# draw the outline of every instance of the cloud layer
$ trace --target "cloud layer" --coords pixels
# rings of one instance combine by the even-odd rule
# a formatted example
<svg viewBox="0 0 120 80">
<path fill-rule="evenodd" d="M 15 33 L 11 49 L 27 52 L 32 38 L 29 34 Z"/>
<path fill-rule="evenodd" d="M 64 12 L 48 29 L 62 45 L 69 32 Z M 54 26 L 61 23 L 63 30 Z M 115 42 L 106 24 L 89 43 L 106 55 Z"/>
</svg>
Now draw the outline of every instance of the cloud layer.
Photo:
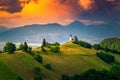
<svg viewBox="0 0 120 80">
<path fill-rule="evenodd" d="M 29 24 L 33 24 L 50 23 L 55 22 L 63 24 L 67 24 L 75 20 L 79 20 L 83 22 L 84 23 L 91 22 L 91 24 L 94 23 L 101 23 L 99 22 L 106 23 L 119 23 L 120 21 L 120 0 L 0 0 L 0 25 L 3 26 L 8 26 L 12 27 L 24 25 Z"/>
</svg>

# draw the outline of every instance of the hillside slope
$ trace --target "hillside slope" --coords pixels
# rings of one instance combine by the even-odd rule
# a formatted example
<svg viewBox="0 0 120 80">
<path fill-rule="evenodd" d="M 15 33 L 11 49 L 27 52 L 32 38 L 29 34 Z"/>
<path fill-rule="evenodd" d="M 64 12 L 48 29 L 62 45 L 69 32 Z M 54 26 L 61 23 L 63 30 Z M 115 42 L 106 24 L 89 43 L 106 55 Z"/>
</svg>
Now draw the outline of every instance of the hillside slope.
<svg viewBox="0 0 120 80">
<path fill-rule="evenodd" d="M 84 48 L 78 45 L 70 43 L 66 43 L 62 45 L 61 44 L 61 49 L 60 53 L 53 53 L 50 51 L 48 51 L 45 53 L 39 52 L 40 51 L 40 48 L 35 49 L 33 50 L 37 55 L 39 53 L 43 58 L 43 64 L 50 63 L 52 67 L 52 70 L 47 70 L 47 69 L 43 67 L 43 65 L 34 60 L 32 56 L 27 53 L 25 53 L 21 51 L 16 51 L 15 54 L 10 55 L 8 54 L 0 54 L 0 60 L 2 60 L 13 72 L 17 74 L 23 78 L 23 80 L 33 80 L 34 76 L 33 68 L 36 66 L 40 67 L 41 70 L 40 75 L 42 76 L 43 80 L 60 80 L 62 74 L 70 74 L 68 75 L 75 74 L 79 74 L 86 71 L 87 70 L 91 68 L 98 69 L 96 70 L 106 69 L 110 69 L 111 65 L 110 65 L 106 63 L 100 59 L 95 55 L 96 51 L 96 50 Z M 118 57 L 117 56 L 117 60 L 120 60 Z M 8 79 L 3 79 L 6 80 Z"/>
<path fill-rule="evenodd" d="M 0 60 L 0 80 L 16 80 L 17 74 L 14 73 L 5 63 Z"/>
</svg>

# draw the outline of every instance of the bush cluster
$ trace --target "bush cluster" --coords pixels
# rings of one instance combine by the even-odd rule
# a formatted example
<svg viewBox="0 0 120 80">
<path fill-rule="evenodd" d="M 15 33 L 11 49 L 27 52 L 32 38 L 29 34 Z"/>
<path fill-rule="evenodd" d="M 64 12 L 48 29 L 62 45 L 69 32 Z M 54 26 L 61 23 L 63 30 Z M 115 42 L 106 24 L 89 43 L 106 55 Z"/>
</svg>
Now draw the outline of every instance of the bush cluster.
<svg viewBox="0 0 120 80">
<path fill-rule="evenodd" d="M 114 62 L 115 60 L 114 56 L 111 55 L 106 53 L 101 52 L 97 52 L 96 55 L 104 61 L 108 63 Z"/>
</svg>

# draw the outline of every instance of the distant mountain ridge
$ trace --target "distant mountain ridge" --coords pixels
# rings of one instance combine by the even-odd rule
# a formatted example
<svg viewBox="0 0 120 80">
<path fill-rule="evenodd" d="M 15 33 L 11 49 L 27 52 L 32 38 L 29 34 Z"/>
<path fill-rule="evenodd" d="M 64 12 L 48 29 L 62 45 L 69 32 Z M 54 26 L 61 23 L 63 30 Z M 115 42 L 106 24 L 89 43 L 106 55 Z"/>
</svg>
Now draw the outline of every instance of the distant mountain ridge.
<svg viewBox="0 0 120 80">
<path fill-rule="evenodd" d="M 74 36 L 78 36 L 79 39 L 89 41 L 87 42 L 95 43 L 100 41 L 101 39 L 111 37 L 120 37 L 120 26 L 116 25 L 106 24 L 90 25 L 86 26 L 82 23 L 78 21 L 75 21 L 66 26 L 62 26 L 62 25 L 56 23 L 50 24 L 46 24 L 42 25 L 38 24 L 28 25 L 22 27 L 16 28 L 11 29 L 6 31 L 0 32 L 0 41 L 5 41 L 5 42 L 9 41 L 16 42 L 22 42 L 26 41 L 32 43 L 41 43 L 43 38 L 46 38 L 47 41 L 52 42 L 57 41 L 61 43 L 63 43 L 70 40 L 68 39 L 70 38 L 68 38 L 71 33 Z"/>
<path fill-rule="evenodd" d="M 0 26 L 0 32 L 2 32 L 6 30 L 8 30 L 8 28 L 6 27 Z"/>
</svg>

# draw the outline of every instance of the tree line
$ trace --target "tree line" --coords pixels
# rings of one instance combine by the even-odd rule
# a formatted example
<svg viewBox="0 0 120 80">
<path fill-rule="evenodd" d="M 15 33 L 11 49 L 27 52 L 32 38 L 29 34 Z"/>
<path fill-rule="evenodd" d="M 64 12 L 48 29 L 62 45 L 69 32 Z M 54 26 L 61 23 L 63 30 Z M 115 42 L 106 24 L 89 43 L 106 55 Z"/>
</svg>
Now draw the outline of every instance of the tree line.
<svg viewBox="0 0 120 80">
<path fill-rule="evenodd" d="M 103 50 L 107 52 L 117 53 L 120 54 L 120 39 L 116 38 L 107 38 L 101 41 L 100 43 L 92 45 L 89 43 L 85 41 L 79 40 L 76 35 L 73 40 L 73 44 L 74 43 L 86 48 L 93 48 L 97 50 Z"/>
<path fill-rule="evenodd" d="M 104 70 L 106 69 L 102 70 L 90 69 L 85 72 L 81 74 L 77 74 L 73 75 L 64 74 L 61 76 L 62 80 L 120 80 L 120 75 L 119 77 L 120 69 L 120 64 L 119 63 L 114 65 L 113 65 L 111 69 L 109 70 Z"/>
</svg>

